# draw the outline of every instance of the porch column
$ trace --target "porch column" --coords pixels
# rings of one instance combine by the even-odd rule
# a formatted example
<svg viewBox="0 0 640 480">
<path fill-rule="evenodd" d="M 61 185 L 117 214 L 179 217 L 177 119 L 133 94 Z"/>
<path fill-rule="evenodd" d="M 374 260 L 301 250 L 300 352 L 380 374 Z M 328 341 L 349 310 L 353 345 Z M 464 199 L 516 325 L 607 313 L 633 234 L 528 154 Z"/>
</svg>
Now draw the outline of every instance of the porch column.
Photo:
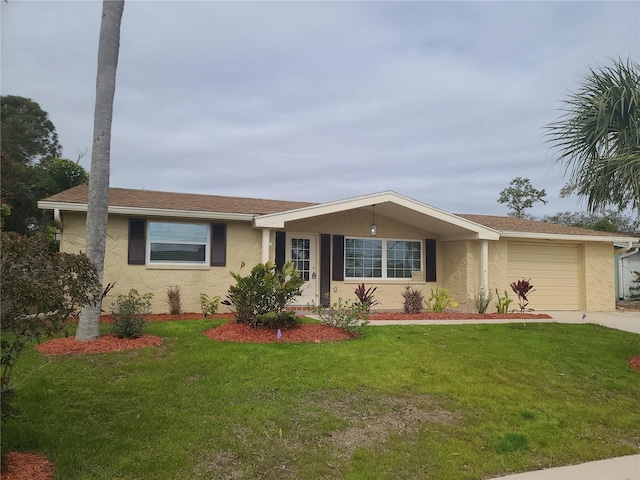
<svg viewBox="0 0 640 480">
<path fill-rule="evenodd" d="M 270 244 L 270 228 L 262 228 L 262 244 L 261 259 L 261 263 L 265 263 L 269 260 Z"/>
<path fill-rule="evenodd" d="M 489 263 L 488 248 L 488 240 L 482 240 L 481 247 L 480 268 L 481 272 L 480 289 L 486 293 L 489 291 L 489 276 L 488 267 Z"/>
</svg>

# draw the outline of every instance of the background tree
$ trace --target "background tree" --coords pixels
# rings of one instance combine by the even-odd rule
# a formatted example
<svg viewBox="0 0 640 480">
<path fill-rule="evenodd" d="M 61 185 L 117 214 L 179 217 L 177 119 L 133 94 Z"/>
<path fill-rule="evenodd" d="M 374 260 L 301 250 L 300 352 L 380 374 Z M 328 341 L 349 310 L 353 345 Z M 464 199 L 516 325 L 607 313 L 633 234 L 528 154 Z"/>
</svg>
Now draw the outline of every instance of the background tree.
<svg viewBox="0 0 640 480">
<path fill-rule="evenodd" d="M 1 96 L 2 111 L 0 135 L 1 146 L 0 161 L 0 175 L 2 204 L 6 205 L 10 213 L 3 217 L 3 230 L 26 234 L 36 233 L 42 220 L 42 214 L 37 206 L 37 201 L 66 189 L 88 181 L 88 174 L 80 165 L 69 160 L 58 158 L 62 152 L 54 126 L 47 115 L 34 100 L 17 96 Z"/>
<path fill-rule="evenodd" d="M 76 162 L 68 159 L 61 158 L 57 158 L 49 161 L 44 171 L 42 187 L 47 196 L 63 191 L 78 185 L 88 184 L 89 180 L 89 176 L 86 170 Z"/>
<path fill-rule="evenodd" d="M 61 156 L 61 150 L 54 124 L 50 120 L 47 113 L 41 109 L 40 105 L 31 99 L 18 96 L 0 96 L 0 138 L 2 152 L 14 161 L 28 165 L 32 165 Z"/>
<path fill-rule="evenodd" d="M 526 218 L 525 210 L 532 207 L 534 203 L 538 202 L 547 203 L 544 199 L 547 191 L 535 189 L 528 178 L 516 177 L 511 181 L 509 186 L 500 192 L 498 203 L 505 204 L 510 208 L 509 216 L 520 218 Z"/>
<path fill-rule="evenodd" d="M 108 219 L 108 202 L 111 131 L 116 81 L 116 73 L 119 51 L 121 21 L 124 7 L 124 0 L 103 0 L 103 7 L 98 52 L 98 64 L 94 118 L 94 128 L 89 186 L 89 192 L 86 229 L 86 253 L 97 269 L 99 281 L 103 281 L 107 223 Z M 82 310 L 75 339 L 83 341 L 92 340 L 99 336 L 101 301 L 94 305 L 86 305 Z"/>
<path fill-rule="evenodd" d="M 602 231 L 615 232 L 632 232 L 637 231 L 640 227 L 640 218 L 635 218 L 624 214 L 620 212 L 608 209 L 599 213 L 579 212 L 560 212 L 550 215 L 546 215 L 541 218 L 541 221 Z"/>
<path fill-rule="evenodd" d="M 560 163 L 569 182 L 565 192 L 569 191 L 586 199 L 588 211 L 592 212 L 611 206 L 623 210 L 630 207 L 640 212 L 640 70 L 637 63 L 630 59 L 625 62 L 619 59 L 611 66 L 601 67 L 598 71 L 591 69 L 575 93 L 571 93 L 565 101 L 565 113 L 555 122 L 547 126 L 550 143 L 559 151 L 555 163 Z"/>
</svg>

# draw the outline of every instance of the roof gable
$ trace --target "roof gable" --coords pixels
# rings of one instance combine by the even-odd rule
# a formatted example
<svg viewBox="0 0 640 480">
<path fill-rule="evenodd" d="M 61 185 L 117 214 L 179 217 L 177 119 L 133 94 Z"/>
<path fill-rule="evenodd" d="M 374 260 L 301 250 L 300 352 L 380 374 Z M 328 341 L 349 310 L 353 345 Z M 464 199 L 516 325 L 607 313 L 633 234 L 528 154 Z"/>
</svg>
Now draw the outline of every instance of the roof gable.
<svg viewBox="0 0 640 480">
<path fill-rule="evenodd" d="M 336 213 L 356 209 L 372 209 L 379 214 L 435 233 L 443 240 L 470 239 L 486 239 L 495 240 L 499 239 L 499 232 L 491 228 L 390 191 L 327 203 L 314 205 L 290 211 L 271 214 L 256 217 L 253 224 L 257 227 L 284 228 L 286 222 Z"/>
</svg>

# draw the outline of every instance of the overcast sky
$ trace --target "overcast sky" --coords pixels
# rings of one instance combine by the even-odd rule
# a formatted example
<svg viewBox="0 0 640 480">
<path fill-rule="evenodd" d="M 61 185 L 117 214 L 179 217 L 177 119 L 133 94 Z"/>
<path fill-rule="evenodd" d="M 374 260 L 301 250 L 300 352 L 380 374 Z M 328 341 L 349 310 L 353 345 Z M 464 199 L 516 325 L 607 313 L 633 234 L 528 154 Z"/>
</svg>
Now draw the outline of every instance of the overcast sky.
<svg viewBox="0 0 640 480">
<path fill-rule="evenodd" d="M 592 67 L 609 64 L 611 58 L 638 58 L 640 51 L 640 2 L 275 2 L 153 1 L 129 0 L 123 14 L 111 148 L 111 187 L 323 202 L 389 190 L 452 212 L 507 215 L 508 208 L 496 202 L 500 192 L 515 176 L 529 177 L 536 188 L 547 190 L 548 205 L 539 204 L 527 212 L 536 216 L 581 208 L 577 199 L 559 199 L 563 176 L 545 139 L 545 126 L 561 114 L 562 102 Z M 87 152 L 80 162 L 89 171 L 90 164 L 101 1 L 41 1 L 13 0 L 1 3 L 1 93 L 31 98 L 47 111 L 58 132 L 65 157 L 76 160 L 81 152 Z"/>
</svg>

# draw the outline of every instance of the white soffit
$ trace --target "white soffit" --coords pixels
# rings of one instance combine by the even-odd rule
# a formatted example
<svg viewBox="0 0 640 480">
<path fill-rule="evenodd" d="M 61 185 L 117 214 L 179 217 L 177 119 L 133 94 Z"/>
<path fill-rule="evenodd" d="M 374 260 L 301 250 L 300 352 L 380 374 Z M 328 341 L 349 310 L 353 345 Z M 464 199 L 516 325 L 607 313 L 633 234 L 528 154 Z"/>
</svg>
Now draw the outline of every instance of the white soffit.
<svg viewBox="0 0 640 480">
<path fill-rule="evenodd" d="M 366 209 L 371 212 L 371 207 L 375 204 L 375 214 L 394 219 L 439 235 L 442 240 L 465 239 L 480 239 L 497 240 L 501 237 L 499 232 L 492 229 L 390 191 L 331 202 L 283 212 L 259 216 L 255 218 L 254 225 L 259 228 L 284 228 L 286 222 L 316 217 L 356 209 Z"/>
</svg>

